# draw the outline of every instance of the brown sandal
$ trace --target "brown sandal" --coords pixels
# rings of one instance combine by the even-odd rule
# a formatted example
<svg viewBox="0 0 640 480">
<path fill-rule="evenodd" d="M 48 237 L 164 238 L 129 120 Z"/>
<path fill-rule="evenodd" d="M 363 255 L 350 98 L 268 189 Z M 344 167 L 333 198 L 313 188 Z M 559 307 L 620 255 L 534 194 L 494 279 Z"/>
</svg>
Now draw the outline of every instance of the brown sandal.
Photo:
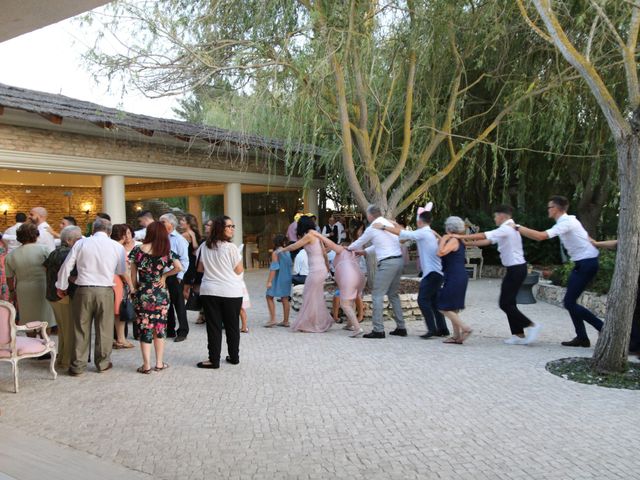
<svg viewBox="0 0 640 480">
<path fill-rule="evenodd" d="M 443 343 L 448 344 L 463 344 L 463 341 L 460 339 L 456 337 L 451 336 L 444 340 Z"/>
<path fill-rule="evenodd" d="M 162 367 L 154 367 L 154 370 L 157 372 L 168 369 L 169 367 L 169 365 L 168 364 L 163 362 L 163 363 Z"/>
<path fill-rule="evenodd" d="M 144 369 L 144 366 L 140 366 L 136 371 L 139 373 L 144 374 L 151 374 L 152 370 L 151 368 L 147 369 Z"/>
<path fill-rule="evenodd" d="M 125 343 L 121 343 L 115 342 L 113 346 L 114 349 L 127 349 L 134 348 L 134 346 L 133 344 L 129 342 Z"/>
</svg>

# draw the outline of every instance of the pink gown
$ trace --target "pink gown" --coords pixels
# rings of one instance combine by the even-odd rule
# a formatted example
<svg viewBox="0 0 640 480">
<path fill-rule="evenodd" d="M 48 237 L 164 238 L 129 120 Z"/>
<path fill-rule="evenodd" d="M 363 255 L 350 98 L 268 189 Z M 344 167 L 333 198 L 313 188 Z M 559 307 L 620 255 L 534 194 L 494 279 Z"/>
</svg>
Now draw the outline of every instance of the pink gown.
<svg viewBox="0 0 640 480">
<path fill-rule="evenodd" d="M 304 246 L 304 248 L 308 255 L 309 273 L 304 284 L 303 297 L 303 304 L 295 319 L 291 324 L 291 329 L 295 331 L 300 331 L 314 333 L 325 332 L 333 325 L 334 321 L 329 312 L 326 305 L 324 295 L 324 282 L 328 274 L 320 241 L 318 240 Z"/>
<path fill-rule="evenodd" d="M 343 300 L 355 300 L 359 294 L 361 294 L 365 285 L 365 276 L 360 268 L 358 260 L 354 253 L 345 249 L 335 257 L 334 261 L 335 279 L 340 291 L 340 298 Z"/>
</svg>

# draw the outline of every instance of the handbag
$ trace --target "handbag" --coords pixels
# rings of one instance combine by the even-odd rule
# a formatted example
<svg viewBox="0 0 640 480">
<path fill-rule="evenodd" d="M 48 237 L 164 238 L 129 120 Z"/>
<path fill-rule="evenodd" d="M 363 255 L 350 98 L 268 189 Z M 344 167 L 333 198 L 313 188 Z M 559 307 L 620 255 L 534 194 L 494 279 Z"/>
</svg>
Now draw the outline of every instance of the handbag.
<svg viewBox="0 0 640 480">
<path fill-rule="evenodd" d="M 196 292 L 194 288 L 191 288 L 190 293 L 185 306 L 186 310 L 193 311 L 201 311 L 201 303 L 200 296 L 199 292 Z"/>
<path fill-rule="evenodd" d="M 128 322 L 132 322 L 136 319 L 136 315 L 133 303 L 129 294 L 129 289 L 126 285 L 124 286 L 123 297 L 120 305 L 119 316 L 121 321 Z"/>
</svg>

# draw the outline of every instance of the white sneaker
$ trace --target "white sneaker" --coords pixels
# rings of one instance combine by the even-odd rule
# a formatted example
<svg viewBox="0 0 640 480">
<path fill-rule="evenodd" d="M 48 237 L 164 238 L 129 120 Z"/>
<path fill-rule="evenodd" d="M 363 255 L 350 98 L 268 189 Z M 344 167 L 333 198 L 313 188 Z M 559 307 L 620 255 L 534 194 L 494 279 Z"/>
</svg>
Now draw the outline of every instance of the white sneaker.
<svg viewBox="0 0 640 480">
<path fill-rule="evenodd" d="M 539 323 L 534 323 L 534 325 L 525 329 L 526 337 L 526 344 L 530 344 L 536 341 L 542 327 L 543 326 Z"/>
<path fill-rule="evenodd" d="M 355 330 L 354 333 L 350 335 L 351 338 L 355 338 L 358 337 L 364 333 L 364 330 L 362 328 L 358 328 L 356 332 Z"/>
<path fill-rule="evenodd" d="M 505 344 L 510 345 L 524 345 L 527 343 L 527 339 L 514 335 L 511 336 L 511 337 L 505 340 L 504 341 Z"/>
</svg>

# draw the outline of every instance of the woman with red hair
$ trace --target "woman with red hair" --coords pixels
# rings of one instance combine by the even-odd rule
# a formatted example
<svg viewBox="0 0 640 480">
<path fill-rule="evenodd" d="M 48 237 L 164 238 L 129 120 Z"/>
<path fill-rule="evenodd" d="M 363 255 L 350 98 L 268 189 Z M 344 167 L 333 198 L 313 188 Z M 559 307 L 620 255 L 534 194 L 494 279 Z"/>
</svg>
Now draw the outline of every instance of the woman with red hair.
<svg viewBox="0 0 640 480">
<path fill-rule="evenodd" d="M 134 304 L 140 332 L 139 337 L 143 360 L 143 365 L 136 370 L 140 373 L 149 374 L 152 370 L 150 362 L 151 344 L 153 343 L 156 356 L 156 362 L 155 371 L 161 371 L 169 367 L 163 360 L 164 346 L 164 340 L 166 336 L 167 314 L 170 302 L 169 295 L 166 285 L 166 278 L 181 272 L 181 265 L 177 256 L 170 249 L 169 237 L 165 226 L 159 222 L 153 222 L 147 226 L 145 238 L 142 245 L 134 247 L 129 256 L 131 264 L 131 276 L 134 287 Z M 170 266 L 174 268 L 165 272 Z"/>
</svg>

